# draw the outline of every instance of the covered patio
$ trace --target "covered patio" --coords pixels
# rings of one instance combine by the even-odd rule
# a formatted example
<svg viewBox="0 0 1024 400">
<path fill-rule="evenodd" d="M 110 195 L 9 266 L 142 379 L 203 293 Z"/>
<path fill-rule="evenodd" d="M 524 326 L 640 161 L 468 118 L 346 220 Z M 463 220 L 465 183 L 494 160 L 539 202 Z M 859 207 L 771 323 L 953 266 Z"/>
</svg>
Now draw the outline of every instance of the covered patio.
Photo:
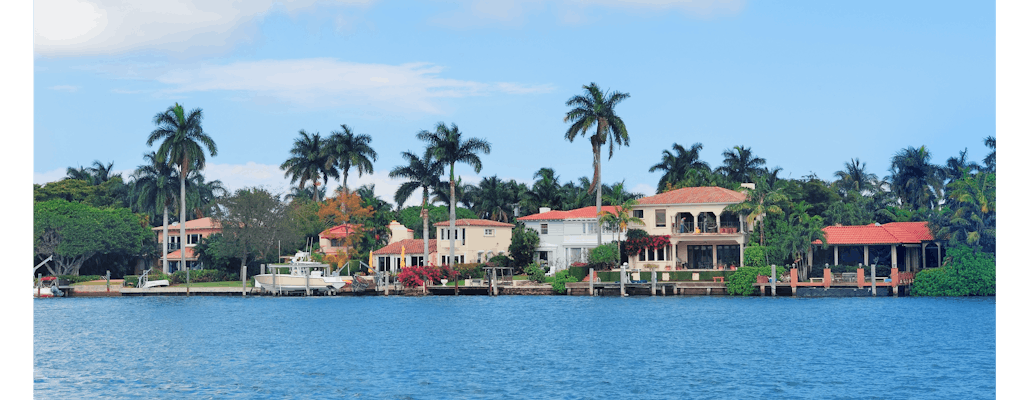
<svg viewBox="0 0 1024 400">
<path fill-rule="evenodd" d="M 933 268 L 941 265 L 942 251 L 941 242 L 935 240 L 930 233 L 926 222 L 895 222 L 884 224 L 876 224 L 860 226 L 833 226 L 822 228 L 826 238 L 827 246 L 818 241 L 813 242 L 814 247 L 808 256 L 810 265 L 815 266 L 859 265 L 864 266 L 874 265 L 885 266 L 905 272 L 916 272 L 926 268 Z"/>
</svg>

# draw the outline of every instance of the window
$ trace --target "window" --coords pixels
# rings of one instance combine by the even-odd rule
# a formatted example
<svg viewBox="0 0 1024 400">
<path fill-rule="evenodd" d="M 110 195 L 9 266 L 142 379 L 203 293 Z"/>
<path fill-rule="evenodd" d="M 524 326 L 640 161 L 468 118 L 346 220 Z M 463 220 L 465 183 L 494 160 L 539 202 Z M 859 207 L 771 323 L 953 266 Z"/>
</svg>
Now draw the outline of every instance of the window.
<svg viewBox="0 0 1024 400">
<path fill-rule="evenodd" d="M 463 228 L 462 231 L 462 240 L 461 244 L 464 246 L 466 243 L 466 235 L 465 228 Z M 456 235 L 458 236 L 458 232 Z"/>
<path fill-rule="evenodd" d="M 643 219 L 644 216 L 643 211 L 644 210 L 633 210 L 633 217 Z"/>
<path fill-rule="evenodd" d="M 484 229 L 484 236 L 494 236 L 494 229 Z"/>
<path fill-rule="evenodd" d="M 584 226 L 584 234 L 594 234 L 596 233 L 597 225 L 596 223 L 585 223 Z"/>
<path fill-rule="evenodd" d="M 412 256 L 411 259 L 411 263 L 409 264 L 414 265 L 423 266 L 423 257 L 421 256 Z"/>
<path fill-rule="evenodd" d="M 465 256 L 463 255 L 459 255 L 454 258 L 457 264 L 458 263 L 464 264 L 465 262 Z M 450 257 L 448 256 L 442 256 L 442 265 L 452 265 L 449 263 Z"/>
<path fill-rule="evenodd" d="M 339 245 L 339 240 L 337 239 L 330 239 L 330 246 L 334 247 L 338 247 Z"/>
<path fill-rule="evenodd" d="M 180 243 L 180 236 L 169 236 L 168 239 L 168 243 Z"/>
<path fill-rule="evenodd" d="M 541 234 L 548 234 L 548 224 L 541 224 Z"/>
<path fill-rule="evenodd" d="M 656 227 L 665 227 L 666 225 L 666 210 L 662 209 L 658 210 L 655 210 L 655 221 Z"/>
<path fill-rule="evenodd" d="M 187 244 L 198 244 L 201 238 L 201 235 L 197 234 L 190 234 L 188 235 L 187 236 Z"/>
</svg>

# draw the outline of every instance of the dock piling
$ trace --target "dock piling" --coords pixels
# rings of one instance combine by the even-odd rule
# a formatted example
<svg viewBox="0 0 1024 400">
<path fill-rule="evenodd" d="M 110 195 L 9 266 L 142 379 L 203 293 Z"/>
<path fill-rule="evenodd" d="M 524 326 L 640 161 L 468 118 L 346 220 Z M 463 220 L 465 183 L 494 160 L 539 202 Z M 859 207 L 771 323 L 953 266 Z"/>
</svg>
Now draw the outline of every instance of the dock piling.
<svg viewBox="0 0 1024 400">
<path fill-rule="evenodd" d="M 241 275 L 242 281 L 242 296 L 244 297 L 246 294 L 247 272 L 247 266 L 243 264 L 241 273 L 243 274 Z"/>
<path fill-rule="evenodd" d="M 873 297 L 876 296 L 876 265 L 872 263 L 871 268 L 871 292 Z"/>
<path fill-rule="evenodd" d="M 591 296 L 595 296 L 594 284 L 595 278 L 594 269 L 590 267 L 589 272 L 589 292 Z"/>
<path fill-rule="evenodd" d="M 775 264 L 771 265 L 771 275 L 772 273 L 771 282 L 771 294 L 774 298 L 777 294 L 776 290 L 777 276 L 776 272 L 777 268 Z"/>
</svg>

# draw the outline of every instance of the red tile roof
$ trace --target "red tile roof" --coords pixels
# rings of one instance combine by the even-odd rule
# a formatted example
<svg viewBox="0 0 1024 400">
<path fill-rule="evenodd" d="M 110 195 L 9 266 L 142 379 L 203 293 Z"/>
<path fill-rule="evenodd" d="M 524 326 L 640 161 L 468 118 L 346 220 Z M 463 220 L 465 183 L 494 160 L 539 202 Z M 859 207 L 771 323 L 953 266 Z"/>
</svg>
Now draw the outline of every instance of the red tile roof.
<svg viewBox="0 0 1024 400">
<path fill-rule="evenodd" d="M 678 189 L 651 196 L 638 199 L 637 203 L 641 205 L 666 204 L 688 204 L 711 203 L 739 203 L 745 200 L 746 195 L 742 193 L 728 189 L 717 187 L 692 187 Z"/>
<path fill-rule="evenodd" d="M 512 224 L 489 220 L 483 219 L 455 219 L 455 226 L 478 226 L 501 227 L 514 227 L 514 225 Z M 445 227 L 450 226 L 449 221 L 442 221 L 434 224 L 434 227 Z"/>
<path fill-rule="evenodd" d="M 361 224 L 344 224 L 335 226 L 325 230 L 318 235 L 323 238 L 338 239 L 345 238 L 351 234 L 356 233 Z"/>
<path fill-rule="evenodd" d="M 597 219 L 596 205 L 582 208 L 572 210 L 562 211 L 555 210 L 526 216 L 519 218 L 520 221 L 541 220 L 555 220 L 578 219 Z M 602 212 L 608 211 L 614 213 L 619 210 L 619 206 L 602 206 Z"/>
<path fill-rule="evenodd" d="M 193 260 L 198 259 L 192 247 L 185 247 L 185 260 Z M 167 259 L 171 261 L 177 260 L 181 260 L 181 249 L 172 252 L 167 255 Z"/>
<path fill-rule="evenodd" d="M 405 249 L 405 253 L 414 255 L 423 253 L 423 239 L 405 239 L 400 241 L 389 244 L 386 246 L 373 252 L 374 255 L 400 255 L 403 245 Z M 429 239 L 429 254 L 434 254 L 437 252 L 435 239 Z"/>
<path fill-rule="evenodd" d="M 210 217 L 206 217 L 198 219 L 186 221 L 184 225 L 186 230 L 195 229 L 220 229 L 220 224 L 215 221 Z M 179 230 L 180 226 L 173 222 L 172 225 L 168 226 L 168 230 L 171 231 Z M 162 231 L 163 226 L 151 228 L 155 231 Z"/>
<path fill-rule="evenodd" d="M 887 244 L 913 244 L 934 240 L 927 227 L 927 222 L 895 222 L 882 225 L 848 226 L 831 226 L 823 228 L 828 245 L 864 245 Z M 817 239 L 813 244 L 822 244 Z"/>
</svg>

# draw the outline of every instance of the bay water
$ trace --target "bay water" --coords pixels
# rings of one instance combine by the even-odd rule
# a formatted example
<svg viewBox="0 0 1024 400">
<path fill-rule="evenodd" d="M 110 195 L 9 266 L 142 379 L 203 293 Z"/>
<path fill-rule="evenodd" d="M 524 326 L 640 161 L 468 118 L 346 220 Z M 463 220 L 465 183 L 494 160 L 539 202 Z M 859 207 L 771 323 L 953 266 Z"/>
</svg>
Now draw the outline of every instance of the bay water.
<svg viewBox="0 0 1024 400">
<path fill-rule="evenodd" d="M 627 297 L 502 296 L 243 298 L 239 297 L 145 297 L 38 299 L 34 301 L 34 396 L 40 398 L 345 398 L 447 399 L 452 398 L 642 398 L 663 399 L 781 398 L 877 398 L 982 399 L 995 397 L 995 298 L 913 298 Z"/>
</svg>

